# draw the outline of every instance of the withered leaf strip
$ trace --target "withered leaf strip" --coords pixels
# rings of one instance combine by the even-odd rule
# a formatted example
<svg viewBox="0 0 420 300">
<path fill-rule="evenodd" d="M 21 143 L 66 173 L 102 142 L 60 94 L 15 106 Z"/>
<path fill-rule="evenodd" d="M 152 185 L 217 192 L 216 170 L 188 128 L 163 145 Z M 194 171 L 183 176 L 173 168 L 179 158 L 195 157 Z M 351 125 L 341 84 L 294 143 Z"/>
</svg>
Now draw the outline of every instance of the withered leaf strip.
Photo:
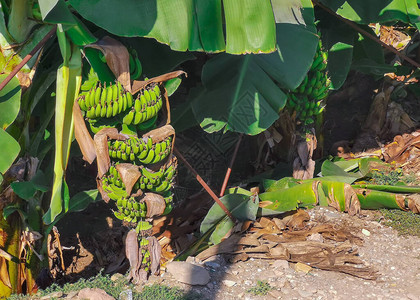
<svg viewBox="0 0 420 300">
<path fill-rule="evenodd" d="M 187 76 L 187 73 L 183 71 L 179 70 L 175 71 L 154 77 L 145 81 L 133 81 L 132 88 L 132 94 L 136 93 L 142 89 L 153 83 L 161 83 L 180 76 L 183 75 Z"/>
<path fill-rule="evenodd" d="M 138 166 L 128 163 L 121 163 L 115 166 L 126 189 L 127 194 L 130 195 L 133 187 L 134 185 L 140 177 L 141 173 Z"/>
<path fill-rule="evenodd" d="M 175 132 L 174 128 L 170 125 L 169 124 L 158 128 L 154 129 L 143 135 L 143 137 L 149 137 L 151 138 L 153 143 L 157 143 L 162 141 L 166 139 L 168 137 L 172 135 L 174 141 L 175 136 Z"/>
<path fill-rule="evenodd" d="M 147 212 L 146 217 L 151 218 L 155 216 L 161 215 L 164 211 L 166 207 L 166 204 L 164 198 L 160 195 L 152 193 L 145 193 L 144 200 L 146 202 Z"/>
<path fill-rule="evenodd" d="M 86 46 L 92 48 L 100 50 L 104 55 L 106 59 L 107 64 L 117 79 L 124 87 L 127 91 L 131 92 L 131 86 L 129 66 L 129 55 L 128 51 L 124 45 L 118 41 L 108 36 L 106 36 L 97 42 Z"/>
<path fill-rule="evenodd" d="M 108 170 L 110 166 L 110 161 L 108 145 L 108 138 L 111 139 L 124 140 L 128 138 L 128 135 L 120 134 L 116 128 L 104 128 L 99 131 L 94 137 L 94 143 L 96 152 L 98 169 L 98 177 L 101 178 Z"/>
<path fill-rule="evenodd" d="M 140 265 L 142 259 L 141 255 L 141 251 L 139 251 L 139 249 L 136 230 L 132 229 L 127 234 L 125 242 L 125 247 L 126 257 L 129 261 L 130 265 L 130 269 L 128 277 L 128 280 L 132 280 L 130 279 L 136 280 L 137 278 L 138 269 Z"/>
<path fill-rule="evenodd" d="M 151 268 L 151 274 L 155 274 L 159 269 L 160 265 L 161 255 L 162 249 L 156 237 L 152 236 L 147 238 L 149 242 L 148 249 L 150 253 L 151 259 L 151 265 L 150 270 Z"/>
<path fill-rule="evenodd" d="M 96 153 L 93 140 L 88 131 L 84 120 L 79 106 L 76 100 L 73 106 L 73 115 L 75 130 L 75 136 L 84 158 L 89 164 L 93 164 L 92 163 L 96 157 Z"/>
</svg>

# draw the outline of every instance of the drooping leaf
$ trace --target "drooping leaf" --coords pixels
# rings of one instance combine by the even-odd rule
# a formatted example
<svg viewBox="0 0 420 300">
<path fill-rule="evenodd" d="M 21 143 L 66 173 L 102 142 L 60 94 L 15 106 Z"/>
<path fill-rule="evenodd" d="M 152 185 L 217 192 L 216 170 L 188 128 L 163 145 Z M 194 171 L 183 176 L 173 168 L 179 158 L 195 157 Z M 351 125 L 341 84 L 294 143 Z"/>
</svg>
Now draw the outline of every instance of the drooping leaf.
<svg viewBox="0 0 420 300">
<path fill-rule="evenodd" d="M 221 201 L 232 214 L 234 217 L 241 221 L 250 220 L 255 220 L 258 207 L 258 201 L 253 201 L 252 197 L 246 195 L 240 194 L 229 194 L 220 198 Z M 201 234 L 203 234 L 222 219 L 226 215 L 222 208 L 216 203 L 215 203 L 209 211 L 201 224 L 200 229 Z M 225 223 L 226 224 L 230 223 L 227 221 L 223 224 L 218 227 L 225 227 Z M 233 223 L 230 224 L 233 226 Z"/>
<path fill-rule="evenodd" d="M 2 129 L 5 129 L 13 122 L 17 116 L 20 108 L 21 90 L 19 80 L 14 76 L 11 81 L 0 91 L 0 124 Z M 0 82 L 4 81 L 8 74 L 2 74 L 0 77 Z"/>
<path fill-rule="evenodd" d="M 277 45 L 276 52 L 266 55 L 257 55 L 256 59 L 265 72 L 283 87 L 292 90 L 296 88 L 302 81 L 311 67 L 319 39 L 317 35 L 306 27 L 302 25 L 286 24 L 281 23 L 276 25 L 277 31 Z"/>
<path fill-rule="evenodd" d="M 204 84 L 205 88 L 197 97 L 192 104 L 193 112 L 203 128 L 208 132 L 213 132 L 225 129 L 253 135 L 262 132 L 274 123 L 278 118 L 278 112 L 284 107 L 286 100 L 286 95 L 274 83 L 259 64 L 259 59 L 256 55 L 234 56 L 221 54 L 207 62 L 203 69 L 202 80 Z"/>
<path fill-rule="evenodd" d="M 20 151 L 20 146 L 18 142 L 5 131 L 2 129 L 0 129 L 0 144 L 2 145 L 2 149 L 3 153 L 0 157 L 0 173 L 4 174 L 9 168 L 12 164 L 16 158 Z"/>
<path fill-rule="evenodd" d="M 89 204 L 101 200 L 97 189 L 92 189 L 94 190 L 83 191 L 78 193 L 71 198 L 70 199 L 69 203 L 68 212 L 77 212 L 82 211 L 87 208 Z"/>
</svg>

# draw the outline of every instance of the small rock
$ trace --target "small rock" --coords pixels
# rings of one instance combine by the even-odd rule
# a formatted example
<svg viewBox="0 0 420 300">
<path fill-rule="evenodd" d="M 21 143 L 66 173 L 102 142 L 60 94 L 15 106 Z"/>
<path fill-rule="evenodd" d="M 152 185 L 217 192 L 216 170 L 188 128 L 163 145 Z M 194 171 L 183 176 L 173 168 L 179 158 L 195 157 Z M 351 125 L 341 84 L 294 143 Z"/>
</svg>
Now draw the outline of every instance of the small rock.
<svg viewBox="0 0 420 300">
<path fill-rule="evenodd" d="M 85 288 L 81 290 L 80 290 L 78 294 L 79 299 L 98 300 L 114 300 L 115 298 L 107 294 L 104 290 L 97 288 Z"/>
<path fill-rule="evenodd" d="M 287 260 L 277 260 L 273 262 L 271 266 L 275 269 L 289 269 L 289 264 Z"/>
<path fill-rule="evenodd" d="M 110 279 L 114 282 L 124 277 L 125 276 L 119 273 L 116 273 L 112 275 Z"/>
<path fill-rule="evenodd" d="M 234 270 L 230 272 L 234 275 L 238 275 L 239 273 L 239 271 L 235 270 Z"/>
<path fill-rule="evenodd" d="M 299 290 L 297 291 L 302 298 L 307 298 L 312 296 L 313 294 L 312 292 L 304 290 Z"/>
<path fill-rule="evenodd" d="M 230 287 L 232 287 L 236 285 L 236 282 L 235 281 L 227 280 L 223 280 L 222 282 L 225 286 Z"/>
<path fill-rule="evenodd" d="M 244 283 L 246 285 L 251 285 L 252 283 L 253 282 L 249 280 L 245 280 Z"/>
<path fill-rule="evenodd" d="M 366 236 L 370 236 L 371 235 L 370 231 L 366 230 L 367 229 L 362 229 L 362 234 L 364 234 Z"/>
<path fill-rule="evenodd" d="M 208 283 L 207 286 L 207 288 L 211 290 L 212 288 L 213 290 L 214 286 L 212 283 Z"/>
<path fill-rule="evenodd" d="M 298 272 L 303 272 L 307 274 L 308 273 L 312 270 L 312 267 L 309 266 L 305 264 L 301 263 L 297 263 L 295 266 L 295 271 Z"/>
<path fill-rule="evenodd" d="M 41 297 L 41 300 L 45 300 L 55 298 L 59 298 L 63 296 L 63 292 L 59 291 L 55 292 L 54 292 L 47 295 L 43 297 Z"/>
<path fill-rule="evenodd" d="M 186 262 L 194 264 L 195 262 L 196 264 L 195 257 L 192 256 L 188 256 L 186 260 Z"/>
<path fill-rule="evenodd" d="M 210 276 L 208 272 L 205 268 L 190 263 L 179 261 L 174 261 L 166 264 L 167 271 L 172 274 L 172 275 L 177 281 L 191 285 L 207 285 L 210 280 Z"/>
<path fill-rule="evenodd" d="M 205 262 L 204 265 L 213 269 L 215 269 L 215 270 L 220 268 L 221 267 L 220 264 L 216 263 L 218 262 L 212 261 L 207 261 L 209 262 Z"/>
<path fill-rule="evenodd" d="M 133 294 L 131 289 L 129 289 L 122 291 L 119 295 L 119 300 L 132 300 L 133 298 Z"/>
<path fill-rule="evenodd" d="M 282 299 L 283 293 L 278 290 L 270 290 L 268 294 L 275 299 Z"/>
<path fill-rule="evenodd" d="M 77 297 L 78 291 L 71 291 L 73 292 L 69 292 L 66 297 L 66 299 L 70 299 L 69 300 Z"/>
<path fill-rule="evenodd" d="M 313 233 L 315 234 L 312 234 L 305 239 L 308 241 L 313 241 L 323 243 L 324 241 L 324 239 L 322 235 L 318 233 Z"/>
</svg>

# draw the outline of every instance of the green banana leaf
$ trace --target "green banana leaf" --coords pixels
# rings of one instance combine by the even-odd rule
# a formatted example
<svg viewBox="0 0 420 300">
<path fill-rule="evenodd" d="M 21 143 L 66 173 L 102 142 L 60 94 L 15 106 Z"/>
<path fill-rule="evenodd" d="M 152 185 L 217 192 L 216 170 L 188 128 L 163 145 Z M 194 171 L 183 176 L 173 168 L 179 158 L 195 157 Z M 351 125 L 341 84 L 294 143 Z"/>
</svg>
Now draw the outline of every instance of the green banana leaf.
<svg viewBox="0 0 420 300">
<path fill-rule="evenodd" d="M 321 34 L 323 46 L 328 53 L 328 61 L 327 65 L 328 75 L 331 81 L 330 89 L 337 90 L 344 84 L 351 66 L 353 54 L 354 41 L 357 36 L 357 32 L 343 22 L 333 22 L 337 20 L 331 18 L 327 13 L 323 12 L 324 17 L 320 19 L 319 27 Z"/>
<path fill-rule="evenodd" d="M 405 197 L 404 196 L 387 192 L 371 190 L 361 189 L 355 189 L 362 208 L 365 209 L 378 209 L 382 208 L 393 209 L 401 209 L 405 210 L 405 206 L 404 201 Z"/>
<path fill-rule="evenodd" d="M 293 90 L 302 82 L 311 66 L 319 39 L 313 26 L 314 19 L 312 3 L 304 0 L 303 13 L 307 26 L 298 24 L 280 23 L 276 25 L 276 52 L 265 55 L 254 55 L 236 56 L 221 54 L 209 60 L 203 68 L 202 75 L 203 87 L 193 91 L 190 97 L 194 114 L 201 127 L 208 132 L 213 132 L 221 130 L 229 130 L 254 135 L 258 134 L 270 127 L 278 118 L 278 114 L 286 104 L 286 96 L 280 87 Z"/>
<path fill-rule="evenodd" d="M 250 220 L 255 220 L 256 218 L 258 207 L 258 197 L 251 197 L 246 194 L 242 194 L 239 190 L 232 194 L 228 194 L 220 198 L 221 201 L 237 220 L 241 221 Z M 219 205 L 216 202 L 211 208 L 202 222 L 200 227 L 200 231 L 202 235 L 205 233 L 216 224 L 215 228 L 209 238 L 211 243 L 216 244 L 220 243 L 223 237 L 233 228 L 234 224 L 230 218 L 226 217 L 225 213 Z"/>
<path fill-rule="evenodd" d="M 2 149 L 3 153 L 0 157 L 0 173 L 4 174 L 9 168 L 11 166 L 18 155 L 20 151 L 20 147 L 17 141 L 4 130 L 0 128 L 0 144 L 2 145 Z"/>
<path fill-rule="evenodd" d="M 168 44 L 173 50 L 182 51 L 190 50 L 195 51 L 217 52 L 226 51 L 237 54 L 264 52 L 271 52 L 275 50 L 275 22 L 270 0 L 262 0 L 257 3 L 252 0 L 243 0 L 239 6 L 234 0 L 224 0 L 222 5 L 222 0 L 176 0 L 144 1 L 126 0 L 117 2 L 110 0 L 92 1 L 70 0 L 70 4 L 86 19 L 116 35 L 128 37 L 151 37 L 162 43 Z M 223 28 L 225 22 L 226 42 Z"/>
<path fill-rule="evenodd" d="M 271 191 L 259 194 L 260 201 L 260 207 L 276 211 L 280 213 L 286 212 L 297 209 L 299 207 L 304 207 L 313 206 L 318 203 L 318 189 L 317 189 L 319 182 L 308 182 L 301 184 L 295 185 L 289 188 L 271 189 Z"/>
<path fill-rule="evenodd" d="M 197 120 L 201 123 L 201 127 L 205 130 L 210 133 L 224 129 L 254 135 L 262 132 L 272 125 L 278 118 L 278 114 L 286 103 L 286 96 L 282 91 L 265 72 L 260 64 L 256 55 L 234 56 L 222 54 L 213 58 L 207 62 L 203 69 L 202 76 L 202 80 L 205 87 L 192 103 L 192 108 Z"/>
<path fill-rule="evenodd" d="M 21 95 L 21 89 L 19 81 L 16 76 L 0 91 L 0 124 L 2 129 L 4 130 L 9 127 L 9 126 L 16 118 L 19 112 L 20 107 Z M 0 83 L 6 78 L 8 74 L 2 74 L 0 77 Z"/>
</svg>

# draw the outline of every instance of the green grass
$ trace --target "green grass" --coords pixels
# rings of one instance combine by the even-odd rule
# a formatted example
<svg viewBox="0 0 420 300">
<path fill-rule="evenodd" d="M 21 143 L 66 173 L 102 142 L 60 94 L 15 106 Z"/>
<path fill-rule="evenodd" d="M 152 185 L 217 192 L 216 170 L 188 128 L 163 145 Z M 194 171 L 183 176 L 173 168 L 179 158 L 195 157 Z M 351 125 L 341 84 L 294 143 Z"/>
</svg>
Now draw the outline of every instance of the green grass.
<svg viewBox="0 0 420 300">
<path fill-rule="evenodd" d="M 256 286 L 251 288 L 247 290 L 247 292 L 257 296 L 258 295 L 264 296 L 268 294 L 269 291 L 273 289 L 274 288 L 270 286 L 268 282 L 264 281 L 258 281 Z"/>
<path fill-rule="evenodd" d="M 180 289 L 156 284 L 144 287 L 141 293 L 137 293 L 134 285 L 130 283 L 123 277 L 115 281 L 110 280 L 109 275 L 105 275 L 101 272 L 97 275 L 89 279 L 81 279 L 75 283 L 67 283 L 61 286 L 54 284 L 44 290 L 40 290 L 35 296 L 40 297 L 45 296 L 54 292 L 60 291 L 67 294 L 73 291 L 78 291 L 84 288 L 99 288 L 104 290 L 108 294 L 119 300 L 120 293 L 128 289 L 132 290 L 134 300 L 189 300 L 200 299 L 204 298 L 194 293 L 186 293 Z M 13 294 L 8 298 L 11 300 L 26 300 L 33 299 L 33 297 Z"/>
<path fill-rule="evenodd" d="M 380 211 L 385 219 L 384 225 L 389 226 L 397 230 L 399 234 L 403 235 L 407 235 L 420 236 L 420 215 L 412 212 L 408 212 L 400 210 L 393 210 L 381 209 Z"/>
<path fill-rule="evenodd" d="M 405 184 L 405 185 L 409 184 L 416 183 L 416 176 L 413 174 L 409 174 L 407 175 L 403 173 L 402 169 L 398 168 L 398 169 L 387 172 L 385 171 L 374 171 L 372 174 L 372 182 L 379 185 L 394 185 Z"/>
</svg>

